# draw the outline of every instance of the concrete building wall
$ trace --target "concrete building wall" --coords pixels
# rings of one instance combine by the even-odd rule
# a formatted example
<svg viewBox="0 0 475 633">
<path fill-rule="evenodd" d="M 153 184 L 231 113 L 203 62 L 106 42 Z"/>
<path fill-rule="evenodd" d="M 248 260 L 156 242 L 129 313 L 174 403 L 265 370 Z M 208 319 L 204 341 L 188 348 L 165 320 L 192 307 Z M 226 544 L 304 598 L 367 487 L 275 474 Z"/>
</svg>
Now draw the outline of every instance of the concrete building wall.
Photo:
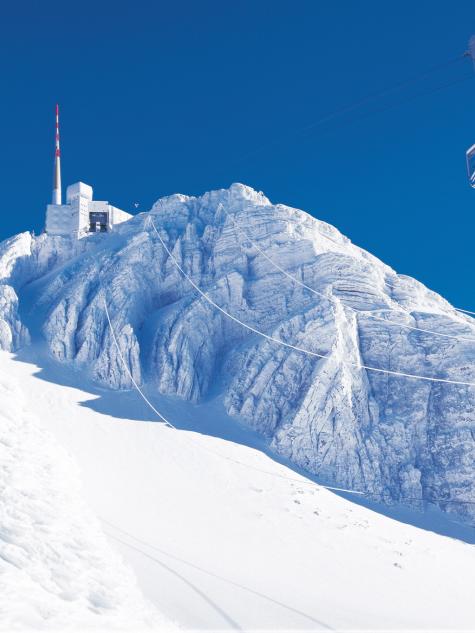
<svg viewBox="0 0 475 633">
<path fill-rule="evenodd" d="M 67 203 L 71 203 L 72 200 L 78 197 L 81 197 L 86 199 L 92 201 L 93 197 L 93 189 L 91 186 L 81 182 L 78 182 L 68 186 L 66 192 L 66 197 Z"/>
<path fill-rule="evenodd" d="M 90 201 L 84 197 L 80 197 L 78 200 L 78 228 L 79 232 L 83 233 L 87 233 L 89 229 L 89 207 Z"/>
<path fill-rule="evenodd" d="M 47 205 L 46 222 L 46 231 L 49 233 L 59 235 L 70 235 L 76 228 L 76 214 L 73 208 L 69 205 L 55 205 L 51 204 Z"/>
<path fill-rule="evenodd" d="M 111 205 L 106 201 L 93 201 L 93 188 L 81 182 L 68 186 L 66 193 L 67 205 L 47 205 L 46 220 L 46 232 L 51 234 L 75 237 L 79 239 L 86 236 L 90 231 L 91 220 L 90 213 L 107 213 L 107 231 L 111 231 L 114 225 L 121 223 L 134 216 Z"/>
<path fill-rule="evenodd" d="M 111 205 L 110 205 L 112 221 L 113 224 L 118 224 L 128 220 L 133 217 L 132 215 L 126 212 Z"/>
</svg>

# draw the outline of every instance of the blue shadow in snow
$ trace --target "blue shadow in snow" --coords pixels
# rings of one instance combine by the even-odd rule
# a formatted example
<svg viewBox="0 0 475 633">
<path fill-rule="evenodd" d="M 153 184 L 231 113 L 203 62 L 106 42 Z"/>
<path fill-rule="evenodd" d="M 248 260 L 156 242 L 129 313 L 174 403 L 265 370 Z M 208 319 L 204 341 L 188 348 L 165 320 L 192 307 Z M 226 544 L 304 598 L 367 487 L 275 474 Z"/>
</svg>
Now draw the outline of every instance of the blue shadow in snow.
<svg viewBox="0 0 475 633">
<path fill-rule="evenodd" d="M 151 395 L 151 389 L 144 388 L 144 392 L 156 409 L 162 413 L 177 430 L 207 435 L 255 449 L 263 453 L 273 461 L 282 465 L 311 482 L 321 485 L 337 485 L 332 482 L 325 482 L 272 451 L 266 438 L 227 415 L 220 397 L 215 395 L 198 405 L 173 397 Z M 39 368 L 35 375 L 39 379 L 49 382 L 78 389 L 92 395 L 91 399 L 77 403 L 82 406 L 107 416 L 141 422 L 163 423 L 144 401 L 136 391 L 117 391 L 100 387 L 85 376 L 83 371 L 76 371 L 69 366 L 53 360 L 46 351 L 46 347 L 38 344 L 33 347 L 26 348 L 15 355 L 17 361 L 34 364 Z M 373 501 L 362 495 L 340 491 L 332 491 L 336 494 L 358 505 L 397 521 L 471 544 L 475 544 L 475 527 L 458 521 L 427 503 L 424 513 L 401 505 L 390 506 Z"/>
</svg>

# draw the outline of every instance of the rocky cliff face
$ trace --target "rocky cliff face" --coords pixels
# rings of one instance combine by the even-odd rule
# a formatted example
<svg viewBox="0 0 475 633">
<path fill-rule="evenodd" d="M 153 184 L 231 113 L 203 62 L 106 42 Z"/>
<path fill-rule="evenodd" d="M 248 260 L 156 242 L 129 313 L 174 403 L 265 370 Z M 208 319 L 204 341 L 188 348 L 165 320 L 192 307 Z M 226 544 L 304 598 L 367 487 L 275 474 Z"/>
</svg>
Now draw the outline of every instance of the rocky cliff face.
<svg viewBox="0 0 475 633">
<path fill-rule="evenodd" d="M 229 189 L 211 192 L 199 198 L 177 195 L 159 200 L 148 214 L 140 214 L 108 236 L 96 235 L 74 245 L 63 239 L 23 234 L 2 244 L 0 255 L 2 290 L 0 309 L 0 345 L 9 350 L 27 341 L 27 332 L 19 317 L 16 296 L 34 339 L 41 332 L 55 358 L 86 370 L 93 378 L 114 388 L 129 388 L 130 382 L 112 340 L 103 309 L 106 300 L 122 352 L 136 381 L 148 383 L 149 388 L 196 402 L 205 397 L 219 383 L 227 410 L 266 436 L 274 449 L 308 470 L 340 484 L 365 491 L 387 502 L 401 500 L 416 506 L 420 499 L 434 499 L 443 509 L 475 517 L 475 505 L 451 503 L 450 499 L 475 501 L 475 387 L 428 381 L 365 370 L 360 365 L 475 384 L 475 321 L 457 313 L 446 301 L 413 279 L 399 275 L 370 254 L 352 244 L 333 227 L 285 205 L 272 205 L 264 195 L 237 183 Z M 233 316 L 272 337 L 326 357 L 313 357 L 259 336 L 225 316 L 197 293 L 177 268 L 152 228 L 150 218 L 179 265 L 210 298 Z M 273 265 L 268 258 L 320 295 L 302 287 Z"/>
</svg>

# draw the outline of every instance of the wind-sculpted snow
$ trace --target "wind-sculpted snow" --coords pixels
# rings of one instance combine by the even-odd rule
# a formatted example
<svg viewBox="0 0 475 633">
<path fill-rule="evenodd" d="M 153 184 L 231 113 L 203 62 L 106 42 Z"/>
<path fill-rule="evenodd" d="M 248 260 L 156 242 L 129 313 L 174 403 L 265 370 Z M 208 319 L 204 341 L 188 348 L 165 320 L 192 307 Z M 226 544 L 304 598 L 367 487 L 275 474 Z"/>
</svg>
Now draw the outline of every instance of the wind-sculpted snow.
<svg viewBox="0 0 475 633">
<path fill-rule="evenodd" d="M 360 490 L 389 503 L 401 500 L 416 507 L 423 500 L 433 500 L 448 511 L 475 516 L 475 505 L 449 502 L 450 498 L 475 502 L 475 391 L 474 387 L 425 381 L 364 370 L 360 365 L 463 382 L 475 382 L 475 321 L 457 313 L 444 299 L 409 277 L 399 275 L 376 258 L 351 243 L 333 227 L 301 211 L 282 205 L 274 205 L 262 194 L 237 183 L 229 189 L 211 192 L 199 198 L 176 195 L 159 200 L 148 214 L 140 214 L 109 235 L 93 235 L 79 245 L 54 243 L 49 237 L 30 238 L 29 257 L 10 274 L 26 325 L 43 333 L 52 354 L 61 361 L 73 363 L 95 379 L 116 389 L 132 386 L 111 337 L 103 308 L 106 300 L 122 354 L 137 382 L 148 384 L 148 389 L 194 401 L 220 394 L 229 412 L 267 437 L 273 448 L 300 466 L 338 484 Z M 149 222 L 150 218 L 181 268 L 208 297 L 238 319 L 275 338 L 328 357 L 319 359 L 285 347 L 250 332 L 218 311 L 194 290 L 164 249 Z M 280 267 L 323 296 L 316 295 L 287 277 L 254 247 L 254 243 Z M 443 337 L 403 327 L 416 327 L 470 340 Z M 6 319 L 17 332 L 14 315 Z"/>
<path fill-rule="evenodd" d="M 0 536 L 0 629 L 5 631 L 29 629 L 79 630 L 133 630 L 170 628 L 143 598 L 138 590 L 134 576 L 108 542 L 97 519 L 83 500 L 77 468 L 70 457 L 42 427 L 27 407 L 20 387 L 3 374 L 0 380 Z"/>
<path fill-rule="evenodd" d="M 9 284 L 0 284 L 0 350 L 12 351 L 20 347 L 29 341 L 29 337 L 27 329 L 23 326 L 18 316 L 18 298 L 14 289 Z"/>
<path fill-rule="evenodd" d="M 0 350 L 15 351 L 29 342 L 29 334 L 27 329 L 21 321 L 18 312 L 19 305 L 18 296 L 19 290 L 32 281 L 43 276 L 48 272 L 68 260 L 76 253 L 81 253 L 85 245 L 58 237 L 42 235 L 36 238 L 26 231 L 7 240 L 0 244 Z"/>
</svg>

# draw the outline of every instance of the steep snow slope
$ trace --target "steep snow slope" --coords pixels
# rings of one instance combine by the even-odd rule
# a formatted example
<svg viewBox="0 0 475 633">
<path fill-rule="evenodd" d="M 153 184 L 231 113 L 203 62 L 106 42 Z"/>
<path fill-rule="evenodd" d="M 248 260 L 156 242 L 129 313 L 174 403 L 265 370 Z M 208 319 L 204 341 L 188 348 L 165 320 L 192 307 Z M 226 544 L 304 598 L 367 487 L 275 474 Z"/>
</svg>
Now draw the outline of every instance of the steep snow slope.
<svg viewBox="0 0 475 633">
<path fill-rule="evenodd" d="M 8 631 L 21 628 L 84 630 L 84 628 L 107 629 L 162 629 L 170 626 L 141 596 L 132 573 L 107 541 L 100 524 L 84 501 L 76 466 L 34 415 L 38 408 L 20 387 L 23 378 L 9 374 L 13 362 L 1 351 L 0 379 L 0 629 Z M 43 423 L 52 412 L 42 410 Z"/>
<path fill-rule="evenodd" d="M 92 236 L 78 244 L 43 236 L 14 238 L 31 243 L 23 248 L 3 244 L 0 270 L 4 269 L 6 334 L 3 348 L 16 348 L 26 326 L 35 341 L 44 336 L 51 353 L 60 361 L 72 363 L 95 380 L 118 389 L 131 386 L 110 334 L 104 312 L 104 298 L 109 308 L 121 349 L 135 380 L 149 385 L 152 391 L 199 403 L 219 391 L 228 412 L 263 435 L 275 451 L 322 478 L 359 490 L 383 502 L 403 501 L 419 508 L 421 499 L 434 500 L 443 509 L 469 518 L 475 516 L 475 388 L 466 385 L 431 382 L 362 370 L 358 365 L 475 383 L 475 321 L 457 314 L 446 301 L 414 280 L 398 274 L 371 255 L 352 244 L 334 228 L 288 206 L 271 204 L 264 195 L 237 183 L 229 189 L 211 192 L 199 198 L 176 195 L 159 201 L 150 212 L 121 225 L 112 236 Z M 165 251 L 146 218 L 151 218 L 182 269 L 219 305 L 249 325 L 289 343 L 328 356 L 320 360 L 259 337 L 223 315 L 197 294 Z M 284 268 L 329 299 L 319 297 L 289 279 L 255 248 L 249 238 Z M 407 329 L 405 325 L 431 330 L 453 338 Z M 7 284 L 20 299 L 20 320 L 15 298 L 6 294 Z"/>
<path fill-rule="evenodd" d="M 165 615 L 190 629 L 297 630 L 474 630 L 473 586 L 475 579 L 475 546 L 410 525 L 425 519 L 428 525 L 474 543 L 475 531 L 449 522 L 439 511 L 425 515 L 399 511 L 399 521 L 363 507 L 316 486 L 263 454 L 259 437 L 236 425 L 226 414 L 218 398 L 192 406 L 174 398 L 154 399 L 155 403 L 188 430 L 174 431 L 150 420 L 150 411 L 142 406 L 136 392 L 116 392 L 84 386 L 83 376 L 41 359 L 41 368 L 0 353 L 0 373 L 22 388 L 21 399 L 74 455 L 80 466 L 87 499 L 101 520 L 112 545 L 119 548 L 134 568 L 143 592 Z M 82 541 L 96 527 L 85 528 L 88 515 L 80 522 Z"/>
</svg>

